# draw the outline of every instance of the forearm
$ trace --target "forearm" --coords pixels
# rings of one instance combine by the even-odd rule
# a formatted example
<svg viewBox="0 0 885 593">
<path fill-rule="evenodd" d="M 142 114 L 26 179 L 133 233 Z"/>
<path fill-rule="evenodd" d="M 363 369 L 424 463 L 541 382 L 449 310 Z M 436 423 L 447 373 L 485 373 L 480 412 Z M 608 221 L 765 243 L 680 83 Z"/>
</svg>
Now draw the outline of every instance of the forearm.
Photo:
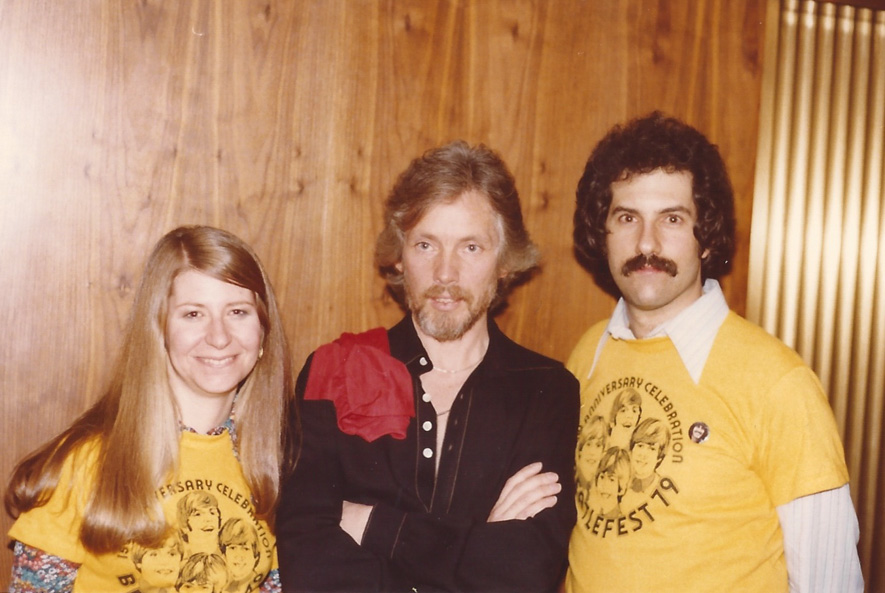
<svg viewBox="0 0 885 593">
<path fill-rule="evenodd" d="M 265 579 L 261 584 L 258 593 L 282 593 L 282 588 L 278 568 L 270 571 Z"/>
<path fill-rule="evenodd" d="M 523 416 L 530 421 L 521 424 L 505 467 L 488 465 L 478 453 L 471 457 L 470 465 L 460 479 L 463 490 L 454 498 L 470 502 L 468 506 L 434 513 L 406 512 L 392 504 L 376 503 L 362 540 L 362 545 L 384 558 L 390 558 L 392 569 L 407 576 L 415 584 L 425 584 L 445 590 L 474 590 L 543 591 L 555 588 L 565 562 L 569 537 L 575 521 L 573 467 L 578 408 L 576 384 L 568 384 L 575 389 L 550 390 L 559 396 L 539 402 Z M 531 519 L 488 522 L 489 514 L 510 477 L 533 462 L 540 462 L 544 472 L 554 472 L 558 477 L 562 488 L 553 507 L 541 511 Z M 500 476 L 500 482 L 470 485 L 471 476 Z"/>
<path fill-rule="evenodd" d="M 384 562 L 367 550 L 363 549 L 340 527 L 342 479 L 334 445 L 334 435 L 337 430 L 333 408 L 329 402 L 305 402 L 302 412 L 304 432 L 304 446 L 294 473 L 283 484 L 280 505 L 277 515 L 276 530 L 280 575 L 283 591 L 370 591 L 382 589 L 384 581 Z"/>
<path fill-rule="evenodd" d="M 541 592 L 554 590 L 564 568 L 568 539 L 574 521 L 572 500 L 560 500 L 555 507 L 542 511 L 535 518 L 487 523 L 484 517 L 468 520 L 446 515 L 434 515 L 421 512 L 402 512 L 383 504 L 376 504 L 361 545 L 379 555 L 388 554 L 394 570 L 411 585 L 426 585 L 443 590 L 476 591 L 500 590 Z"/>
<path fill-rule="evenodd" d="M 14 545 L 14 552 L 10 593 L 71 593 L 77 574 L 79 565 L 32 547 L 16 541 Z"/>
<path fill-rule="evenodd" d="M 383 590 L 385 581 L 384 563 L 372 554 L 361 548 L 340 528 L 311 529 L 297 535 L 281 534 L 278 549 L 282 590 L 286 592 L 306 591 L 315 592 L 361 591 L 370 592 Z"/>
<path fill-rule="evenodd" d="M 784 545 L 791 593 L 863 593 L 863 581 L 856 547 L 859 535 L 858 521 L 850 496 L 849 485 L 839 488 L 799 498 L 776 508 L 784 536 Z"/>
</svg>

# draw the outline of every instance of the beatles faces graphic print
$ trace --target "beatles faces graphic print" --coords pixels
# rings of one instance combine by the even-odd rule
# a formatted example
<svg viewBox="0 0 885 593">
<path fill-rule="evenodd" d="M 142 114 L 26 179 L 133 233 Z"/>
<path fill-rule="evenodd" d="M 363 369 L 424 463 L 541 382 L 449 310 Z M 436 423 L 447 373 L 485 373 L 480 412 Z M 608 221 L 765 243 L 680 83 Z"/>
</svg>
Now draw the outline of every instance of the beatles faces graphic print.
<svg viewBox="0 0 885 593">
<path fill-rule="evenodd" d="M 136 544 L 129 544 L 118 556 L 130 560 L 132 569 L 130 573 L 117 576 L 120 583 L 131 586 L 130 593 L 247 593 L 257 591 L 270 569 L 273 544 L 263 524 L 255 519 L 248 496 L 237 493 L 222 483 L 209 480 L 191 480 L 162 487 L 158 493 L 167 500 L 175 499 L 174 523 L 166 540 L 160 548 L 145 548 Z"/>
<path fill-rule="evenodd" d="M 670 505 L 672 498 L 678 496 L 678 487 L 668 475 L 668 468 L 682 462 L 685 433 L 673 404 L 659 388 L 639 377 L 630 377 L 608 382 L 583 409 L 576 450 L 576 466 L 578 526 L 602 537 L 616 533 L 622 535 L 639 530 L 653 520 L 656 510 Z"/>
</svg>

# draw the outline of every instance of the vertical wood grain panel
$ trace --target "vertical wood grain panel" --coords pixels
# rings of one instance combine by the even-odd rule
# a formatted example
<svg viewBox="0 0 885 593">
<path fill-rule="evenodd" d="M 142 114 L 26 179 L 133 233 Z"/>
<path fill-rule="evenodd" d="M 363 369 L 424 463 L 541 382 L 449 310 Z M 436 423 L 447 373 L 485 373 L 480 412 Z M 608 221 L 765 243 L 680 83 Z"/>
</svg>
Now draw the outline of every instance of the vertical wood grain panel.
<svg viewBox="0 0 885 593">
<path fill-rule="evenodd" d="M 574 189 L 591 148 L 612 124 L 657 108 L 695 123 L 719 144 L 732 173 L 737 195 L 741 254 L 724 289 L 734 308 L 743 312 L 765 0 L 673 2 L 490 0 L 251 0 L 109 1 L 0 0 L 0 251 L 4 284 L 0 314 L 7 334 L 0 344 L 0 428 L 6 439 L 0 470 L 4 483 L 15 460 L 53 434 L 94 401 L 105 382 L 148 250 L 163 233 L 182 223 L 206 223 L 226 227 L 255 246 L 275 283 L 297 366 L 317 345 L 341 333 L 394 323 L 401 315 L 372 267 L 372 246 L 380 225 L 382 202 L 397 174 L 421 151 L 454 138 L 485 143 L 500 152 L 516 175 L 530 232 L 544 252 L 545 270 L 513 294 L 498 322 L 515 339 L 551 356 L 564 359 L 581 333 L 614 306 L 571 257 Z M 10 553 L 0 551 L 0 591 L 8 582 Z"/>
</svg>

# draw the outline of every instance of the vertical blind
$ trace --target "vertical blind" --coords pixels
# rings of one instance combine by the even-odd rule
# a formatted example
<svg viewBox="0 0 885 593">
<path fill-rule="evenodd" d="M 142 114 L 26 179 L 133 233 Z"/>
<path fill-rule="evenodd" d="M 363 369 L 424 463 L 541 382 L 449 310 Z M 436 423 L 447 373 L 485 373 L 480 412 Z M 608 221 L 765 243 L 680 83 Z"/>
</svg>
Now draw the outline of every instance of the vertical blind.
<svg viewBox="0 0 885 593">
<path fill-rule="evenodd" d="M 885 509 L 885 457 L 883 453 L 883 403 L 885 399 L 885 100 L 885 11 L 804 0 L 769 0 L 757 166 L 750 246 L 747 316 L 790 345 L 815 369 L 828 393 L 845 446 L 853 497 L 861 524 L 860 554 L 868 591 L 885 591 L 885 542 L 880 541 L 885 521 L 879 517 Z"/>
</svg>

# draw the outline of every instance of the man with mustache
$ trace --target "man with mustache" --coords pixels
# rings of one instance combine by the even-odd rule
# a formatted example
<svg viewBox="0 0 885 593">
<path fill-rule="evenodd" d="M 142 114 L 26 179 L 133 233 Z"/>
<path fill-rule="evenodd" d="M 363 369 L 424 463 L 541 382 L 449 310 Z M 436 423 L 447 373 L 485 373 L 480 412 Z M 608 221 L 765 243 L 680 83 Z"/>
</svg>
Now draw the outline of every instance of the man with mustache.
<svg viewBox="0 0 885 593">
<path fill-rule="evenodd" d="M 670 432 L 666 456 L 659 457 L 658 480 L 639 496 L 621 500 L 621 518 L 578 523 L 570 540 L 567 593 L 595 593 L 711 591 L 784 593 L 861 592 L 864 588 L 857 554 L 858 524 L 850 496 L 844 454 L 828 399 L 812 370 L 785 344 L 729 310 L 717 280 L 729 271 L 735 240 L 733 191 L 719 151 L 700 132 L 678 120 L 654 112 L 611 130 L 593 150 L 578 186 L 574 233 L 576 254 L 600 286 L 619 300 L 611 317 L 590 329 L 577 344 L 566 366 L 579 378 L 585 415 L 611 402 L 598 396 L 605 386 L 627 379 L 642 393 L 642 423 L 658 422 Z M 633 441 L 642 441 L 638 426 Z"/>
<path fill-rule="evenodd" d="M 287 591 L 555 591 L 564 574 L 569 534 L 575 521 L 573 463 L 578 421 L 578 383 L 561 364 L 515 344 L 500 331 L 488 313 L 503 301 L 509 287 L 537 266 L 538 254 L 525 229 L 514 179 L 501 159 L 491 150 L 459 141 L 434 149 L 414 160 L 398 179 L 385 205 L 385 226 L 376 243 L 375 262 L 408 315 L 395 327 L 345 335 L 313 353 L 299 378 L 298 393 L 302 400 L 303 448 L 295 472 L 285 483 L 276 525 L 283 588 Z"/>
</svg>

